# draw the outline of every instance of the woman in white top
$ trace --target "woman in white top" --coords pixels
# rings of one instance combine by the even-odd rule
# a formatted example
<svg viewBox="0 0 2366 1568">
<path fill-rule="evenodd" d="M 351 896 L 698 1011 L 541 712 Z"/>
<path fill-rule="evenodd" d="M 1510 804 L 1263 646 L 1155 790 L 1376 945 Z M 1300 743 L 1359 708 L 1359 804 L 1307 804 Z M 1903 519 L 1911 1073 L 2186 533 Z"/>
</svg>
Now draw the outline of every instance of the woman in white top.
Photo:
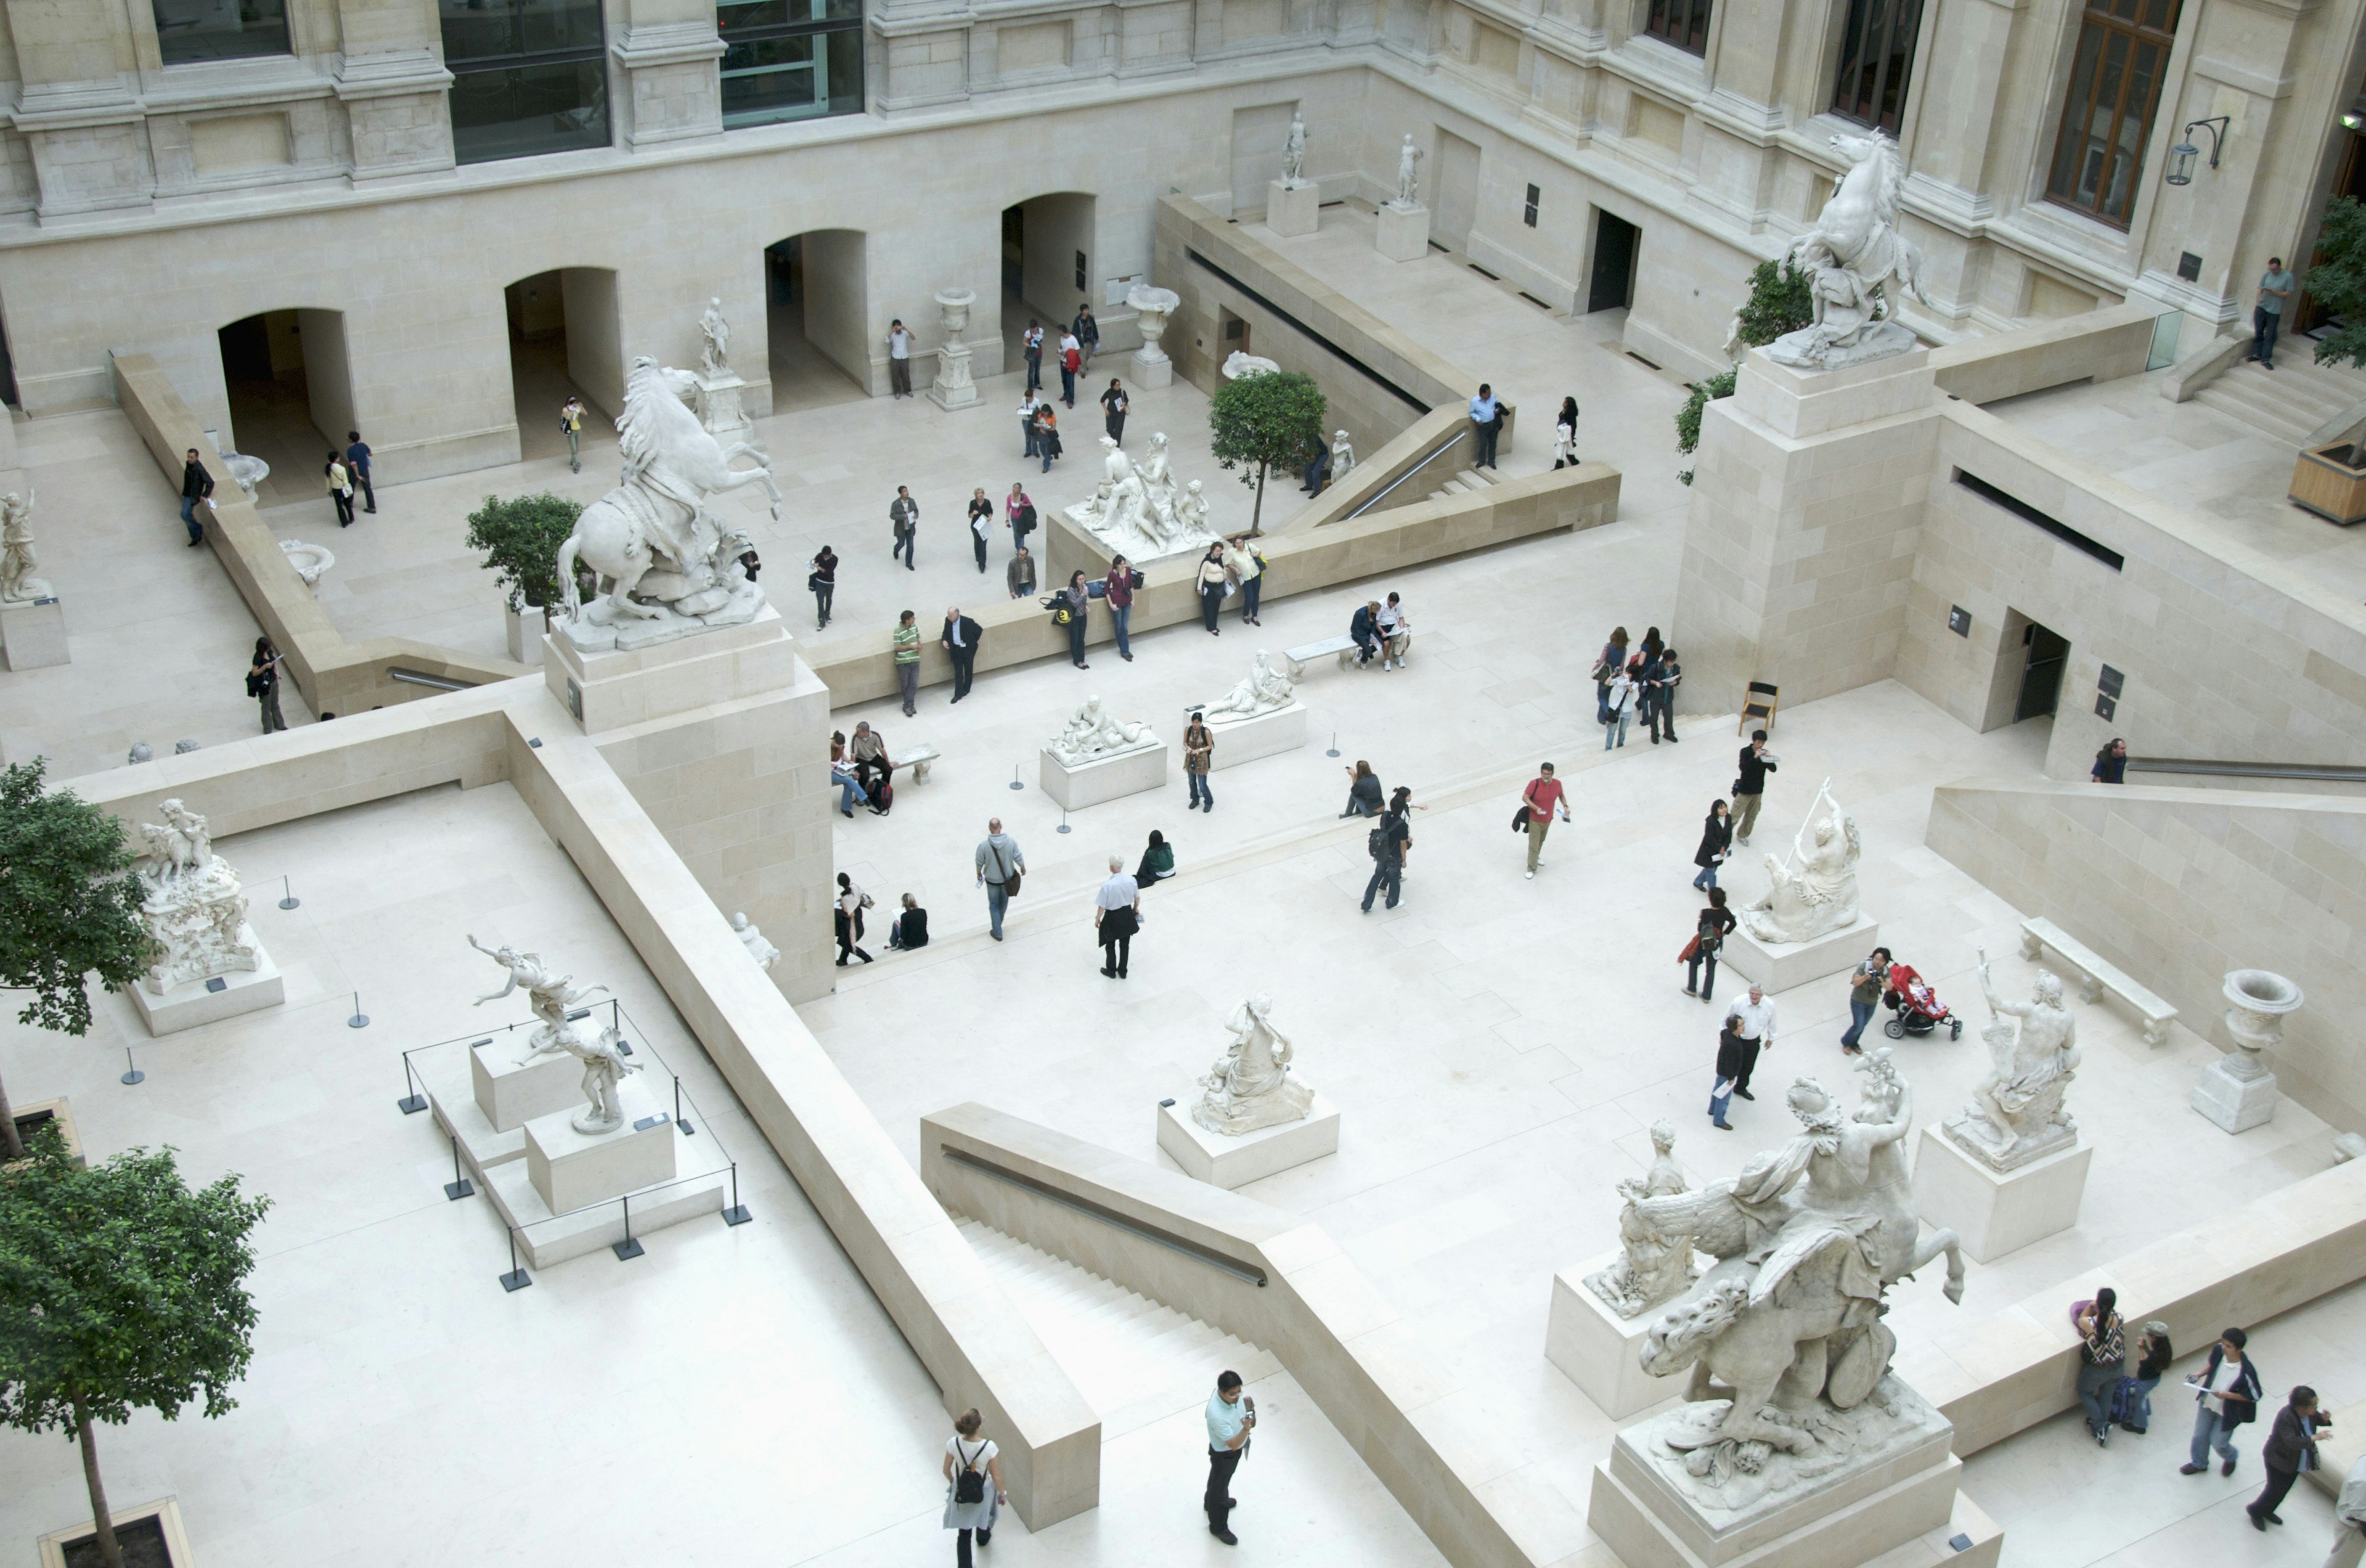
<svg viewBox="0 0 2366 1568">
<path fill-rule="evenodd" d="M 942 1528 L 957 1530 L 957 1568 L 973 1568 L 973 1533 L 977 1546 L 988 1545 L 1000 1505 L 1008 1499 L 999 1473 L 997 1444 L 978 1437 L 983 1422 L 979 1412 L 973 1407 L 955 1421 L 955 1436 L 948 1441 L 941 1468 L 949 1486 Z M 975 1500 L 965 1502 L 960 1500 L 964 1472 L 975 1477 Z"/>
<path fill-rule="evenodd" d="M 1623 668 L 1609 681 L 1603 703 L 1606 718 L 1606 750 L 1623 746 L 1632 714 L 1635 687 L 1632 680 Z"/>
<path fill-rule="evenodd" d="M 1555 443 L 1555 469 L 1575 465 L 1578 461 L 1574 448 L 1574 438 L 1579 414 L 1578 406 L 1573 397 L 1565 397 L 1557 421 Z"/>
</svg>

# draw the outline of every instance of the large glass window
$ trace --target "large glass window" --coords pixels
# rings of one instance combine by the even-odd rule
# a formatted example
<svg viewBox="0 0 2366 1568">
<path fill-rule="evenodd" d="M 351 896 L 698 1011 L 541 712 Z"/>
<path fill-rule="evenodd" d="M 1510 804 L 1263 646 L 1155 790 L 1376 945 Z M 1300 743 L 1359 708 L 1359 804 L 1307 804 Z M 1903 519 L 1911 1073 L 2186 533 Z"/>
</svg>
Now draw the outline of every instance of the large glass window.
<svg viewBox="0 0 2366 1568">
<path fill-rule="evenodd" d="M 446 65 L 456 76 L 449 98 L 456 157 L 461 164 L 605 145 L 610 141 L 604 37 L 600 0 L 437 0 Z"/>
<path fill-rule="evenodd" d="M 862 16 L 861 0 L 717 0 L 717 28 L 727 50 L 720 65 L 723 125 L 728 128 L 774 121 L 860 111 L 862 107 Z"/>
<path fill-rule="evenodd" d="M 286 13 L 287 0 L 152 0 L 163 62 L 168 64 L 291 52 Z"/>
<path fill-rule="evenodd" d="M 1696 55 L 1705 55 L 1712 0 L 1651 0 L 1645 25 L 1646 32 Z"/>
<path fill-rule="evenodd" d="M 1841 52 L 1832 110 L 1841 116 L 1896 134 L 1903 114 L 1921 10 L 1921 0 L 1851 0 Z"/>
<path fill-rule="evenodd" d="M 2067 91 L 2047 188 L 2048 198 L 2082 210 L 2116 226 L 2126 227 L 2178 19 L 2179 0 L 2087 0 Z"/>
</svg>

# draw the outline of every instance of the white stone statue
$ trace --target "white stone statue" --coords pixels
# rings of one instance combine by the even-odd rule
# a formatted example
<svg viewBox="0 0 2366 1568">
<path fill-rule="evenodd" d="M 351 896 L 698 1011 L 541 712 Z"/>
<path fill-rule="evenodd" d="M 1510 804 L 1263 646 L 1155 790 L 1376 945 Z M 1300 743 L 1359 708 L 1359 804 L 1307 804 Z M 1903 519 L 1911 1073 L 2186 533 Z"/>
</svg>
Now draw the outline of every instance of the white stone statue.
<svg viewBox="0 0 2366 1568">
<path fill-rule="evenodd" d="M 1204 502 L 1186 505 L 1186 497 L 1177 493 L 1170 468 L 1168 437 L 1161 431 L 1150 435 L 1139 466 L 1108 434 L 1101 437 L 1105 476 L 1092 497 L 1065 510 L 1067 518 L 1092 534 L 1114 554 L 1124 554 L 1138 562 L 1207 545 L 1215 537 L 1206 530 Z M 1196 503 L 1196 480 L 1190 490 Z"/>
<path fill-rule="evenodd" d="M 1396 180 L 1397 193 L 1392 204 L 1400 209 L 1410 209 L 1418 206 L 1416 163 L 1425 155 L 1415 145 L 1414 135 L 1409 133 L 1404 136 L 1401 150 Z"/>
<path fill-rule="evenodd" d="M 1212 541 L 1215 536 L 1208 521 L 1208 504 L 1204 496 L 1202 480 L 1189 480 L 1176 503 L 1176 516 L 1179 537 L 1195 545 Z"/>
<path fill-rule="evenodd" d="M 1831 798 L 1828 779 L 1809 810 L 1808 824 L 1795 840 L 1792 854 L 1796 869 L 1768 854 L 1765 858 L 1772 886 L 1759 900 L 1737 911 L 1742 927 L 1759 942 L 1775 944 L 1801 943 L 1852 925 L 1859 918 L 1856 865 L 1862 854 L 1862 841 L 1854 820 Z M 1819 819 L 1815 812 L 1829 802 L 1831 812 Z M 1811 829 L 1813 844 L 1804 841 Z"/>
<path fill-rule="evenodd" d="M 1332 452 L 1332 481 L 1335 485 L 1345 480 L 1356 465 L 1357 459 L 1348 431 L 1342 429 L 1335 432 Z"/>
<path fill-rule="evenodd" d="M 719 379 L 728 375 L 727 355 L 731 329 L 722 310 L 719 298 L 712 298 L 699 319 L 698 325 L 702 339 L 701 356 L 701 374 L 708 379 Z"/>
<path fill-rule="evenodd" d="M 973 350 L 963 341 L 975 299 L 975 291 L 959 287 L 937 290 L 933 297 L 940 309 L 942 340 L 940 346 L 937 375 L 929 393 L 930 400 L 948 410 L 975 404 L 978 398 L 970 365 Z"/>
<path fill-rule="evenodd" d="M 508 969 L 510 977 L 501 989 L 478 998 L 477 1005 L 503 998 L 523 986 L 540 1024 L 528 1038 L 528 1056 L 565 1052 L 583 1063 L 582 1087 L 588 1104 L 569 1122 L 577 1131 L 592 1136 L 613 1132 L 624 1123 L 616 1088 L 622 1077 L 640 1069 L 622 1059 L 626 1053 L 620 1032 L 591 1017 L 569 1020 L 569 1011 L 605 987 L 600 985 L 576 989 L 568 976 L 554 976 L 540 955 L 510 948 L 486 949 L 470 935 L 468 942 Z"/>
<path fill-rule="evenodd" d="M 0 604 L 29 603 L 53 595 L 49 581 L 31 576 L 38 563 L 30 525 L 35 493 L 30 487 L 22 496 L 13 492 L 0 496 Z"/>
<path fill-rule="evenodd" d="M 1171 315 L 1180 306 L 1180 297 L 1174 290 L 1136 283 L 1130 288 L 1126 299 L 1127 307 L 1136 312 L 1143 343 L 1133 356 L 1136 362 L 1146 365 L 1166 362 L 1169 357 L 1160 346 L 1160 339 Z"/>
<path fill-rule="evenodd" d="M 1247 717 L 1288 706 L 1294 699 L 1294 684 L 1288 676 L 1271 667 L 1268 651 L 1261 649 L 1255 654 L 1252 670 L 1223 699 L 1196 710 L 1208 719 L 1224 716 Z"/>
<path fill-rule="evenodd" d="M 781 957 L 780 951 L 764 938 L 760 928 L 753 924 L 743 911 L 731 916 L 732 929 L 760 969 L 769 970 Z"/>
<path fill-rule="evenodd" d="M 529 1006 L 540 1023 L 529 1037 L 529 1044 L 537 1051 L 549 1043 L 566 1027 L 569 1011 L 608 988 L 597 984 L 583 988 L 573 987 L 570 976 L 556 976 L 539 954 L 505 946 L 494 950 L 485 947 L 468 934 L 468 944 L 508 970 L 508 977 L 502 988 L 477 998 L 475 1006 L 504 998 L 522 988 L 527 992 Z"/>
<path fill-rule="evenodd" d="M 160 803 L 165 823 L 140 825 L 147 853 L 138 874 L 144 895 L 139 917 L 157 947 L 149 968 L 138 983 L 152 996 L 161 996 L 175 986 L 261 967 L 260 949 L 247 922 L 247 905 L 238 875 L 213 850 L 206 819 L 174 798 Z"/>
<path fill-rule="evenodd" d="M 1304 184 L 1303 166 L 1307 138 L 1305 126 L 1301 115 L 1294 110 L 1284 150 L 1280 178 L 1283 185 L 1292 186 Z"/>
<path fill-rule="evenodd" d="M 1046 748 L 1060 763 L 1072 768 L 1094 760 L 1155 745 L 1158 742 L 1148 722 L 1122 723 L 1106 715 L 1098 695 L 1088 696 Z"/>
<path fill-rule="evenodd" d="M 1694 1369 L 1688 1404 L 1629 1434 L 1670 1486 L 1705 1508 L 1733 1509 L 1737 1494 L 1757 1496 L 1831 1473 L 1857 1454 L 1878 1447 L 1902 1419 L 1926 1419 L 1928 1406 L 1887 1372 L 1897 1338 L 1882 1318 L 1887 1288 L 1944 1253 L 1948 1259 L 1944 1295 L 1960 1303 L 1964 1280 L 1959 1237 L 1946 1229 L 1924 1237 L 1912 1201 L 1905 1140 L 1912 1125 L 1910 1090 L 1897 1076 L 1887 1048 L 1863 1059 L 1864 1087 L 1854 1117 L 1817 1080 L 1798 1078 L 1786 1097 L 1802 1129 L 1786 1146 L 1753 1156 L 1739 1177 L 1685 1194 L 1629 1200 L 1651 1224 L 1718 1259 L 1692 1288 L 1652 1320 L 1639 1350 L 1640 1366 L 1655 1377 Z"/>
<path fill-rule="evenodd" d="M 1684 1194 L 1688 1187 L 1671 1156 L 1675 1134 L 1673 1125 L 1662 1119 L 1650 1128 L 1655 1156 L 1645 1176 L 1622 1179 L 1617 1188 L 1625 1201 L 1620 1216 L 1621 1257 L 1606 1269 L 1585 1278 L 1586 1287 L 1622 1318 L 1632 1318 L 1684 1292 L 1696 1279 L 1691 1228 L 1679 1224 L 1672 1230 L 1642 1209 L 1642 1200 Z"/>
<path fill-rule="evenodd" d="M 1202 1082 L 1204 1094 L 1192 1110 L 1193 1121 L 1210 1132 L 1236 1136 L 1263 1128 L 1307 1118 L 1313 1091 L 1288 1072 L 1295 1051 L 1290 1042 L 1270 1023 L 1271 998 L 1260 993 L 1243 1002 L 1226 1024 L 1234 1041 Z"/>
<path fill-rule="evenodd" d="M 127 753 L 127 765 L 138 765 L 152 761 L 154 755 L 152 747 L 145 741 L 134 742 Z"/>
<path fill-rule="evenodd" d="M 1814 324 L 1785 335 L 1765 349 L 1770 359 L 1793 367 L 1822 371 L 1910 351 L 1918 340 L 1896 319 L 1896 290 L 1908 289 L 1926 305 L 1930 303 L 1921 280 L 1921 252 L 1898 228 L 1899 199 L 1907 171 L 1894 141 L 1876 130 L 1864 136 L 1834 135 L 1830 144 L 1852 163 L 1813 225 L 1792 243 L 1790 263 L 1809 276 Z"/>
<path fill-rule="evenodd" d="M 1222 374 L 1229 380 L 1237 380 L 1248 376 L 1279 371 L 1280 367 L 1277 361 L 1239 351 L 1233 351 L 1222 365 Z"/>
<path fill-rule="evenodd" d="M 1978 973 L 1992 1019 L 1982 1036 L 1990 1052 L 1991 1071 L 1974 1090 L 1972 1104 L 1945 1124 L 1954 1142 L 1998 1171 L 2009 1171 L 2077 1144 L 2077 1129 L 2063 1102 L 2080 1057 L 2073 1018 L 2062 1005 L 2062 982 L 2042 968 L 2034 978 L 2030 1003 L 2001 1001 L 1995 991 L 1984 949 L 1980 951 Z"/>
<path fill-rule="evenodd" d="M 782 496 L 764 452 L 749 441 L 725 446 L 703 426 L 688 402 L 698 390 L 697 378 L 643 357 L 634 360 L 620 416 L 622 483 L 582 511 L 556 560 L 565 603 L 555 623 L 579 649 L 637 649 L 717 626 L 752 621 L 765 599 L 738 559 L 749 542 L 706 509 L 710 496 L 750 483 L 762 485 L 771 499 L 771 517 L 779 520 Z M 597 572 L 602 594 L 587 604 L 580 599 L 575 570 L 580 562 Z M 736 471 L 729 464 L 745 454 L 760 467 Z"/>
</svg>

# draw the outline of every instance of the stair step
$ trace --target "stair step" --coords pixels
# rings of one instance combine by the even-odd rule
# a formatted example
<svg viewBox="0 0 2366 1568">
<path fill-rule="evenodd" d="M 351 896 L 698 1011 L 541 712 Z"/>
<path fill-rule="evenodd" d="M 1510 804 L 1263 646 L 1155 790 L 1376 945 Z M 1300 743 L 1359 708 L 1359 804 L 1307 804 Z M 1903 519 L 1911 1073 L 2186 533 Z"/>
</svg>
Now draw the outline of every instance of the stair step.
<svg viewBox="0 0 2366 1568">
<path fill-rule="evenodd" d="M 1458 471 L 1454 477 L 1470 490 L 1476 491 L 1490 487 L 1494 482 L 1492 479 L 1474 468 L 1467 468 Z"/>
<path fill-rule="evenodd" d="M 1471 489 L 1458 479 L 1449 479 L 1440 488 L 1438 494 L 1456 494 L 1466 493 Z"/>
</svg>

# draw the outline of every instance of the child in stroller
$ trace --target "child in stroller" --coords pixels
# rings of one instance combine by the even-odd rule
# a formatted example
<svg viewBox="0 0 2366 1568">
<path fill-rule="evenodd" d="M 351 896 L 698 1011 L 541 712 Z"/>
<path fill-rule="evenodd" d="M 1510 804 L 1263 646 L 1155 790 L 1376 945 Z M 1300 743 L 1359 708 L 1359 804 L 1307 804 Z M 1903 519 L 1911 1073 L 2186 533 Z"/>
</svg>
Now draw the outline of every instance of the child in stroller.
<svg viewBox="0 0 2366 1568">
<path fill-rule="evenodd" d="M 1885 1023 L 1884 1032 L 1889 1038 L 1899 1039 L 1909 1034 L 1928 1035 L 1942 1021 L 1949 1026 L 1949 1039 L 1959 1039 L 1963 1025 L 1960 1018 L 1953 1014 L 1912 967 L 1901 963 L 1891 964 L 1884 1001 L 1897 1015 Z"/>
</svg>

